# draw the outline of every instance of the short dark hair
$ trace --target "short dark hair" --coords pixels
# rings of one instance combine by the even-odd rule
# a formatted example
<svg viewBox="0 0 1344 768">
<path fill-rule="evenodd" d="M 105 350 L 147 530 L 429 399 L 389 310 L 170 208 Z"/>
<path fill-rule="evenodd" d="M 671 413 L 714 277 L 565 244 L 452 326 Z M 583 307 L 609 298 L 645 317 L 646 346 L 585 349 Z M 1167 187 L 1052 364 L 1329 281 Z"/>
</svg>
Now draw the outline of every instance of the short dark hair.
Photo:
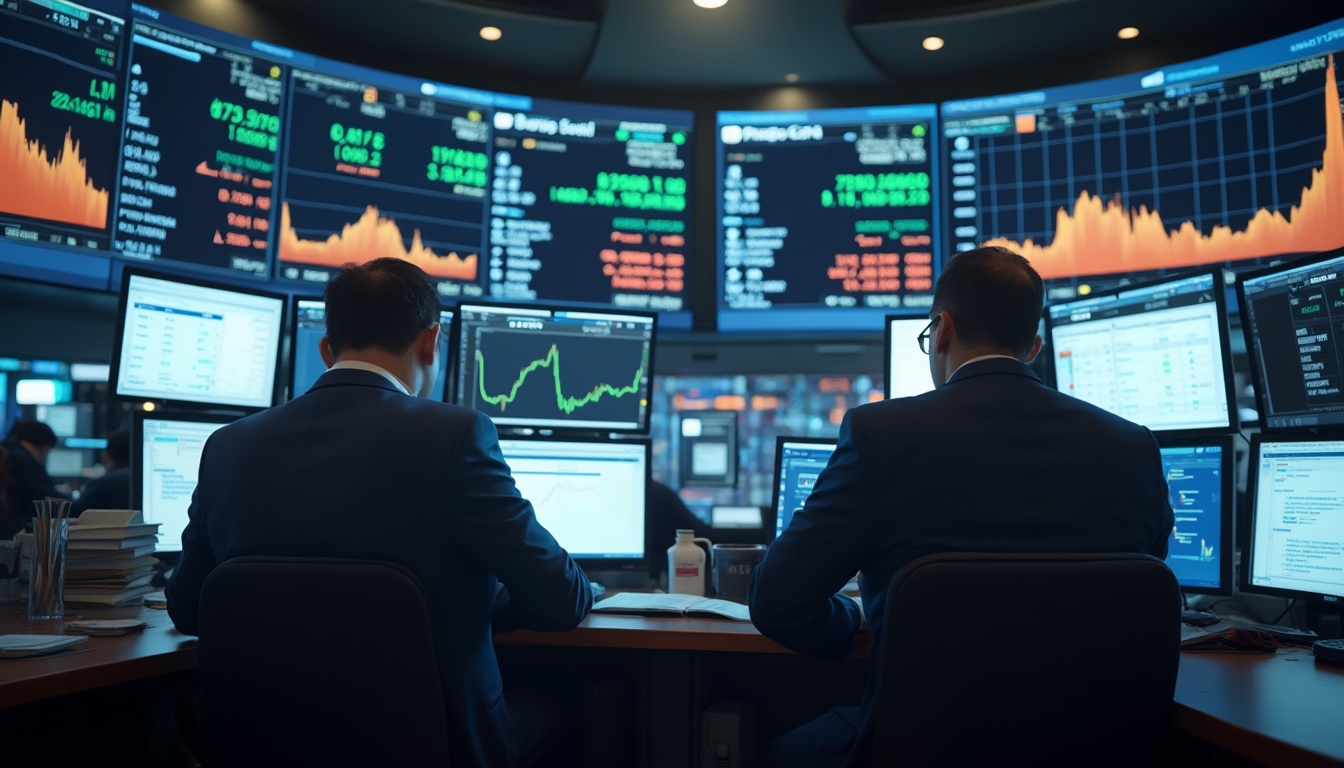
<svg viewBox="0 0 1344 768">
<path fill-rule="evenodd" d="M 411 263 L 393 258 L 377 258 L 362 264 L 347 263 L 324 290 L 327 335 L 333 354 L 340 355 L 344 350 L 377 348 L 393 354 L 403 354 L 421 333 L 439 320 L 440 302 L 435 286 L 425 272 Z"/>
<path fill-rule="evenodd" d="M 934 312 L 947 311 L 955 320 L 958 337 L 969 346 L 990 346 L 1024 355 L 1029 353 L 1037 333 L 1044 303 L 1044 290 L 1042 278 L 1025 258 L 1003 247 L 991 246 L 958 253 L 946 265 L 937 283 L 933 304 Z"/>
<path fill-rule="evenodd" d="M 14 442 L 27 442 L 41 449 L 54 447 L 57 443 L 57 438 L 53 430 L 45 423 L 35 420 L 17 421 L 11 429 L 7 439 Z"/>
<path fill-rule="evenodd" d="M 128 429 L 120 428 L 110 433 L 107 438 L 107 444 L 105 450 L 109 457 L 121 467 L 130 466 L 130 435 Z"/>
</svg>

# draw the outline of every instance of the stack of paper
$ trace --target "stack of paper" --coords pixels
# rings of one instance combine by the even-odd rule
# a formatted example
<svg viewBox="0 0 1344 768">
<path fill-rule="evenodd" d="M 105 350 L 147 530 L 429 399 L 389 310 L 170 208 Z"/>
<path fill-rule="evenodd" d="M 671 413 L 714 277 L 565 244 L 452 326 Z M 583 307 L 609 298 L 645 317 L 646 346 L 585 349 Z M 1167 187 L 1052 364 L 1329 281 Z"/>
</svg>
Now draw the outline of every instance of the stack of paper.
<svg viewBox="0 0 1344 768">
<path fill-rule="evenodd" d="M 152 556 L 157 538 L 158 524 L 145 524 L 141 512 L 132 510 L 87 510 L 70 526 L 64 598 L 66 602 L 116 606 L 139 601 L 143 595 L 151 591 L 150 583 L 157 560 Z"/>
<path fill-rule="evenodd" d="M 7 634 L 0 636 L 0 658 L 15 658 L 52 653 L 83 642 L 87 639 L 80 636 Z"/>
</svg>

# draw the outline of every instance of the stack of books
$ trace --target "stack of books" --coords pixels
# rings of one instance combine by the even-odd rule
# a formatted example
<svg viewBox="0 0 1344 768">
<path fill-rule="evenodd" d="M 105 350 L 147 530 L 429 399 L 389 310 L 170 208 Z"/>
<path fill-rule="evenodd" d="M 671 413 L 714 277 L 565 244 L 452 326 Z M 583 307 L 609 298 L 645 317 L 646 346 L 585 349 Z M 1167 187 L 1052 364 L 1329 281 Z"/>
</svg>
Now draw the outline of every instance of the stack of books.
<svg viewBox="0 0 1344 768">
<path fill-rule="evenodd" d="M 144 595 L 152 591 L 150 584 L 157 559 L 152 556 L 157 539 L 158 524 L 145 524 L 141 512 L 132 510 L 87 510 L 69 528 L 69 534 L 64 597 L 66 602 L 114 606 L 139 603 Z"/>
</svg>

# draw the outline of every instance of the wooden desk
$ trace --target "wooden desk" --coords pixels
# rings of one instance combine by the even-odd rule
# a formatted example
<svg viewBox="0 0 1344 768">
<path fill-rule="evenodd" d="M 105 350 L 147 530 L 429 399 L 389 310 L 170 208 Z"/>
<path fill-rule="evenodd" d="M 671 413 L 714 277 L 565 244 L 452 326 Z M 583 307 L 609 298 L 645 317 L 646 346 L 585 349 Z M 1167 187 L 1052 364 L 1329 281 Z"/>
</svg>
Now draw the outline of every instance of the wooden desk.
<svg viewBox="0 0 1344 768">
<path fill-rule="evenodd" d="M 138 606 L 125 608 L 68 607 L 66 620 L 36 621 L 23 618 L 23 606 L 2 606 L 0 610 L 0 634 L 59 634 L 63 621 L 76 619 L 139 618 L 152 626 L 141 632 L 120 637 L 90 637 L 82 646 L 85 650 L 52 656 L 21 659 L 0 659 L 0 709 L 110 685 L 195 669 L 198 663 L 196 638 L 176 632 L 166 612 Z"/>
</svg>

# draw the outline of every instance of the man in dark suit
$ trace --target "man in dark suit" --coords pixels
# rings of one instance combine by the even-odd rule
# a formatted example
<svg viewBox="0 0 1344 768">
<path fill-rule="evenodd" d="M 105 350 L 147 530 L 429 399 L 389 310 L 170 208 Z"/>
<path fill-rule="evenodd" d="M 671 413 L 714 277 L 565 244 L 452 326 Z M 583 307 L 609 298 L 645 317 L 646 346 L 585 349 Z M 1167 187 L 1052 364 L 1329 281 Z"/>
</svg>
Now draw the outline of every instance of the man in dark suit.
<svg viewBox="0 0 1344 768">
<path fill-rule="evenodd" d="M 16 422 L 4 441 L 0 443 L 0 461 L 6 462 L 9 477 L 8 512 L 0 522 L 0 537 L 11 538 L 34 514 L 33 502 L 49 498 L 67 498 L 66 494 L 59 490 L 45 468 L 46 457 L 57 444 L 57 438 L 53 430 L 45 423 L 34 420 Z"/>
<path fill-rule="evenodd" d="M 130 441 L 128 429 L 118 429 L 108 435 L 107 445 L 102 454 L 102 463 L 106 471 L 102 476 L 88 484 L 75 502 L 71 506 L 70 516 L 77 516 L 87 509 L 130 509 L 131 482 L 130 471 Z"/>
<path fill-rule="evenodd" d="M 895 573 L 912 559 L 938 552 L 1134 552 L 1165 559 L 1173 520 L 1158 446 L 1148 430 L 1046 386 L 1027 365 L 1041 349 L 1037 330 L 1043 303 L 1043 281 L 1025 259 L 1003 248 L 984 248 L 959 254 L 948 263 L 937 284 L 929 325 L 919 339 L 929 355 L 935 390 L 922 395 L 864 405 L 850 410 L 841 425 L 837 447 L 808 500 L 753 573 L 750 597 L 752 621 L 764 634 L 801 654 L 830 658 L 845 657 L 866 617 L 876 645 L 883 628 L 886 593 Z M 762 754 L 761 765 L 840 765 L 853 747 L 868 701 L 861 707 L 839 708 L 773 743 Z M 861 572 L 862 607 L 836 592 L 857 572 Z"/>
<path fill-rule="evenodd" d="M 518 628 L 562 632 L 574 628 L 592 608 L 589 580 L 537 520 L 531 504 L 521 497 L 500 452 L 494 423 L 474 410 L 428 400 L 438 371 L 439 301 L 434 285 L 419 268 L 395 259 L 377 259 L 360 266 L 349 265 L 326 287 L 327 331 L 319 346 L 329 369 L 304 396 L 221 428 L 206 442 L 184 539 L 182 559 L 166 591 L 170 616 L 180 631 L 196 634 L 201 586 L 216 564 L 247 555 L 340 557 L 392 561 L 413 571 L 429 595 L 455 766 L 506 766 L 520 763 L 519 742 L 533 738 L 516 727 L 505 700 L 490 633 Z"/>
</svg>

